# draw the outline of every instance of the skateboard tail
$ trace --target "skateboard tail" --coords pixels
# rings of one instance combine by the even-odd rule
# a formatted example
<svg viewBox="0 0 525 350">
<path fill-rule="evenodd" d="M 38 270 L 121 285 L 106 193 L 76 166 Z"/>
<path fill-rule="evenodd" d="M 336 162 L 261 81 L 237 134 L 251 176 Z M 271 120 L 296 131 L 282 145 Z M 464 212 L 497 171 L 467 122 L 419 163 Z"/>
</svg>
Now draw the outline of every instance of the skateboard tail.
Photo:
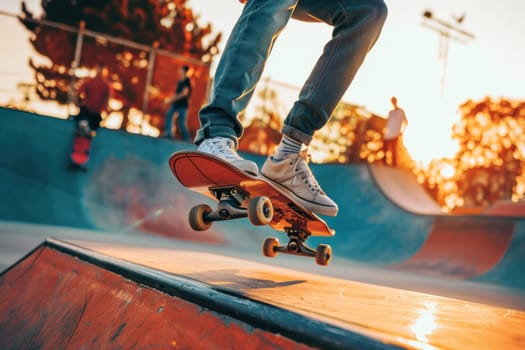
<svg viewBox="0 0 525 350">
<path fill-rule="evenodd" d="M 224 161 L 216 157 L 206 154 L 197 152 L 181 151 L 173 154 L 169 160 L 170 168 L 173 174 L 182 185 L 191 189 L 196 189 L 202 187 L 206 187 L 223 186 L 232 184 L 245 184 L 258 181 L 258 179 L 250 176 L 238 169 L 231 167 L 226 171 Z"/>
</svg>

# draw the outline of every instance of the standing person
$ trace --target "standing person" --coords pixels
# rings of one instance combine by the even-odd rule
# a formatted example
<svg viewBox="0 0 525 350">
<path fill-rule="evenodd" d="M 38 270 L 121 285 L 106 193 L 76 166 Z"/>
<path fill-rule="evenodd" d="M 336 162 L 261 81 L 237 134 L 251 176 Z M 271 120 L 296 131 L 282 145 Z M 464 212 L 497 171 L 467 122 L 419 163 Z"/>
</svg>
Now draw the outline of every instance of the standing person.
<svg viewBox="0 0 525 350">
<path fill-rule="evenodd" d="M 392 155 L 391 156 L 391 165 L 396 167 L 397 163 L 397 145 L 400 137 L 404 131 L 408 123 L 404 110 L 398 106 L 398 102 L 396 97 L 392 97 L 391 102 L 393 107 L 388 115 L 387 122 L 383 138 L 383 146 L 385 161 L 386 164 L 388 164 L 387 159 L 388 154 Z"/>
<path fill-rule="evenodd" d="M 101 113 L 107 110 L 109 100 L 111 96 L 112 92 L 111 86 L 107 79 L 108 72 L 107 69 L 100 65 L 96 65 L 95 76 L 83 82 L 78 90 L 80 112 L 76 119 L 80 119 L 84 118 L 88 120 L 90 129 L 94 131 L 98 129 L 102 120 Z"/>
<path fill-rule="evenodd" d="M 237 117 L 246 107 L 260 78 L 267 59 L 275 40 L 291 18 L 313 21 L 321 21 L 333 27 L 333 33 L 300 93 L 298 98 L 286 118 L 282 130 L 283 135 L 274 155 L 268 157 L 261 170 L 262 175 L 294 198 L 308 209 L 319 214 L 333 216 L 337 215 L 338 205 L 322 190 L 308 166 L 306 153 L 301 151 L 309 145 L 315 131 L 323 127 L 350 84 L 364 59 L 378 37 L 387 15 L 387 10 L 383 0 L 281 0 L 277 1 L 259 0 L 248 0 L 229 38 L 217 68 L 209 104 L 202 108 L 199 114 L 201 125 L 195 139 L 198 150 L 221 158 L 249 173 L 259 173 L 256 163 L 241 158 L 236 151 L 238 140 L 244 131 Z"/>
<path fill-rule="evenodd" d="M 192 90 L 191 81 L 188 75 L 189 70 L 189 66 L 181 66 L 178 71 L 179 79 L 176 86 L 175 93 L 170 102 L 171 104 L 165 116 L 165 137 L 169 138 L 173 137 L 172 133 L 173 127 L 173 116 L 177 113 L 177 127 L 180 131 L 184 141 L 190 141 L 190 135 L 186 123 L 187 111 Z"/>
</svg>

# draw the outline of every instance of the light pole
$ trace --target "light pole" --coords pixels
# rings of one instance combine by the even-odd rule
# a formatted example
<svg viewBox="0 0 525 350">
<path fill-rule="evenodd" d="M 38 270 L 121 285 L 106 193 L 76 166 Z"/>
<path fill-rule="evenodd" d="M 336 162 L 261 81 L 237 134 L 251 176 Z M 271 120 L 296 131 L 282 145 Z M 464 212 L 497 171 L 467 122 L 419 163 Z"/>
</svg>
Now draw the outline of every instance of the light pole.
<svg viewBox="0 0 525 350">
<path fill-rule="evenodd" d="M 443 64 L 443 69 L 441 83 L 441 93 L 443 97 L 445 85 L 448 59 L 448 51 L 450 43 L 450 39 L 466 44 L 468 40 L 475 39 L 474 35 L 456 26 L 455 24 L 461 24 L 465 18 L 465 14 L 455 18 L 455 23 L 450 23 L 440 19 L 436 18 L 430 10 L 425 10 L 422 15 L 424 19 L 423 26 L 437 32 L 440 36 L 438 56 L 439 60 L 441 60 Z"/>
</svg>

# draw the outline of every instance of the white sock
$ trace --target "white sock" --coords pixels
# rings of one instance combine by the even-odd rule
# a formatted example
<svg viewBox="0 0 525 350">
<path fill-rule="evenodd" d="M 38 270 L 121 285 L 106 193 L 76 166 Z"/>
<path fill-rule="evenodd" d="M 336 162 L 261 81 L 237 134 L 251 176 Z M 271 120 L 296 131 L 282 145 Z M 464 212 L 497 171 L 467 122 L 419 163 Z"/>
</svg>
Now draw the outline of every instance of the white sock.
<svg viewBox="0 0 525 350">
<path fill-rule="evenodd" d="M 274 154 L 273 159 L 278 161 L 284 159 L 287 155 L 294 154 L 300 154 L 303 144 L 299 141 L 285 135 L 284 134 Z"/>
</svg>

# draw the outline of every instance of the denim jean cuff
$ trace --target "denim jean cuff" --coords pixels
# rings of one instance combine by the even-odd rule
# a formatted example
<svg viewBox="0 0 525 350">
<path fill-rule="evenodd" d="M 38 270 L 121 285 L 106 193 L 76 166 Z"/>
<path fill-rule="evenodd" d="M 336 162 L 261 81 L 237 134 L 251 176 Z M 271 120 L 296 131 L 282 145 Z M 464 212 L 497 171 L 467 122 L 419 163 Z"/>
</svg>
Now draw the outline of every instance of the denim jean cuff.
<svg viewBox="0 0 525 350">
<path fill-rule="evenodd" d="M 212 127 L 205 127 L 198 130 L 195 137 L 194 142 L 197 146 L 206 139 L 217 137 L 221 137 L 228 138 L 234 141 L 237 148 L 238 144 L 238 138 L 232 134 L 232 128 L 228 126 L 214 126 Z"/>
<path fill-rule="evenodd" d="M 312 135 L 308 135 L 301 131 L 289 125 L 284 125 L 282 129 L 282 134 L 283 134 L 296 140 L 301 142 L 306 145 L 309 145 L 312 139 Z"/>
</svg>

